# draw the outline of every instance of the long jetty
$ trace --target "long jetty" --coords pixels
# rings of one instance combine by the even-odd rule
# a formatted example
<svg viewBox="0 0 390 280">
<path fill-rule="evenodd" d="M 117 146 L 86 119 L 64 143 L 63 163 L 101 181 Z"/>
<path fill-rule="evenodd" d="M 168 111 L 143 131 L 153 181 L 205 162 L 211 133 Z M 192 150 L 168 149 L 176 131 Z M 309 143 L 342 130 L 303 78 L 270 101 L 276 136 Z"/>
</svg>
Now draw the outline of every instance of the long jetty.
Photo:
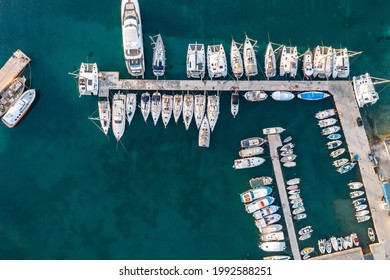
<svg viewBox="0 0 390 280">
<path fill-rule="evenodd" d="M 20 50 L 16 50 L 13 54 L 5 64 L 0 70 L 0 93 L 22 72 L 29 63 L 31 60 L 29 57 Z"/>
</svg>

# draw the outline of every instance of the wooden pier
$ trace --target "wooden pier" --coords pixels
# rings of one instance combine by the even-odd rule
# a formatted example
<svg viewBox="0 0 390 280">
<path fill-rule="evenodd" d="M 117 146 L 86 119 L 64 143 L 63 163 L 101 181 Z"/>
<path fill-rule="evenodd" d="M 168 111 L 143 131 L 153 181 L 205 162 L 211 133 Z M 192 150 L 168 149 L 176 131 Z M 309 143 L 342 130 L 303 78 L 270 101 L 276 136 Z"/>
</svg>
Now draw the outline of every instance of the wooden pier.
<svg viewBox="0 0 390 280">
<path fill-rule="evenodd" d="M 281 202 L 282 209 L 287 231 L 289 238 L 290 246 L 294 260 L 301 260 L 300 251 L 293 221 L 286 188 L 284 179 L 279 159 L 278 152 L 277 148 L 282 146 L 280 134 L 271 134 L 267 136 L 269 144 L 270 154 L 272 161 L 274 172 L 275 177 Z"/>
<path fill-rule="evenodd" d="M 31 60 L 29 57 L 20 50 L 16 50 L 13 54 L 5 64 L 0 70 L 0 94 L 17 76 L 21 75 L 20 74 L 25 68 L 29 63 Z"/>
</svg>

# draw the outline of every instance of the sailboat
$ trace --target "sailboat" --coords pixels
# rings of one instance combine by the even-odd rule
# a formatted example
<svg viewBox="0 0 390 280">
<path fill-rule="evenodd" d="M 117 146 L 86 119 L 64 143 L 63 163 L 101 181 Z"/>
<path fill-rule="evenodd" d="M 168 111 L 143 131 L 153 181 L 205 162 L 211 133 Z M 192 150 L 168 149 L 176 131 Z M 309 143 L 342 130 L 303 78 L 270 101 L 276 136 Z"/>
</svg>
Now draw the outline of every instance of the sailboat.
<svg viewBox="0 0 390 280">
<path fill-rule="evenodd" d="M 174 119 L 177 124 L 177 122 L 182 112 L 183 102 L 183 95 L 179 94 L 175 95 L 174 94 L 173 111 Z"/>
<path fill-rule="evenodd" d="M 195 78 L 199 78 L 203 79 L 205 74 L 205 70 L 206 60 L 205 53 L 204 44 L 198 44 L 197 42 L 193 44 L 189 44 L 187 52 L 187 60 L 186 64 L 187 72 L 187 77 L 190 78 L 190 77 Z"/>
<path fill-rule="evenodd" d="M 185 126 L 186 130 L 188 130 L 193 117 L 194 109 L 194 98 L 192 94 L 187 93 L 187 94 L 184 95 L 183 108 L 183 119 Z"/>
<path fill-rule="evenodd" d="M 322 46 L 317 46 L 315 49 L 314 55 L 313 72 L 313 76 L 315 79 L 318 75 L 319 78 L 329 78 L 329 77 L 332 73 L 332 63 L 333 51 L 332 47 Z"/>
<path fill-rule="evenodd" d="M 247 77 L 254 76 L 258 74 L 257 63 L 254 47 L 256 46 L 257 42 L 256 40 L 250 39 L 246 34 L 246 38 L 244 43 L 243 54 L 244 65 L 245 69 L 245 73 Z"/>
<path fill-rule="evenodd" d="M 195 109 L 194 107 L 195 122 L 198 129 L 200 128 L 201 124 L 205 114 L 206 106 L 206 92 L 203 94 L 196 94 L 194 97 Z"/>
<path fill-rule="evenodd" d="M 151 112 L 154 124 L 156 127 L 156 125 L 161 113 L 161 95 L 159 92 L 155 92 L 152 94 L 151 107 Z"/>
<path fill-rule="evenodd" d="M 265 56 L 265 64 L 264 62 L 265 68 L 265 74 L 267 78 L 270 78 L 276 76 L 276 62 L 275 53 L 272 46 L 271 42 L 269 42 L 266 49 Z"/>
<path fill-rule="evenodd" d="M 147 121 L 147 119 L 150 113 L 151 102 L 150 99 L 150 93 L 146 92 L 143 92 L 141 96 L 141 102 L 140 107 L 143 117 L 145 121 L 146 123 Z"/>
<path fill-rule="evenodd" d="M 214 129 L 219 115 L 219 96 L 218 94 L 216 95 L 210 95 L 208 96 L 207 109 L 207 114 L 211 131 L 212 133 Z"/>
<path fill-rule="evenodd" d="M 209 76 L 212 80 L 214 78 L 225 77 L 227 74 L 227 63 L 226 56 L 223 45 L 219 44 L 220 45 L 209 45 L 207 49 L 207 56 L 208 72 Z"/>
<path fill-rule="evenodd" d="M 165 51 L 165 47 L 160 34 L 159 34 L 155 36 L 154 37 L 150 36 L 151 42 L 152 40 L 153 50 L 153 56 L 152 65 L 153 73 L 157 78 L 164 75 L 165 71 L 166 63 Z"/>
<path fill-rule="evenodd" d="M 198 144 L 199 147 L 209 147 L 210 143 L 210 129 L 208 119 L 206 115 L 204 115 L 199 131 Z"/>
<path fill-rule="evenodd" d="M 99 118 L 103 132 L 104 132 L 107 136 L 111 121 L 111 111 L 109 99 L 107 98 L 106 100 L 102 100 L 98 101 L 98 104 Z"/>
<path fill-rule="evenodd" d="M 298 62 L 298 56 L 297 47 L 287 46 L 282 46 L 282 51 L 280 63 L 280 75 L 282 76 L 286 75 L 286 74 L 291 76 L 289 77 L 295 77 L 297 72 Z"/>
<path fill-rule="evenodd" d="M 124 94 L 116 93 L 113 98 L 112 119 L 112 127 L 113 133 L 118 142 L 124 134 L 126 121 L 125 120 L 125 109 L 126 95 Z"/>
<path fill-rule="evenodd" d="M 303 64 L 302 66 L 303 72 L 306 78 L 310 78 L 313 74 L 313 55 L 309 47 L 304 54 L 303 57 Z"/>
<path fill-rule="evenodd" d="M 233 73 L 236 78 L 239 79 L 241 78 L 244 72 L 243 61 L 240 51 L 240 50 L 242 46 L 243 45 L 239 44 L 232 38 L 231 48 L 230 55 L 230 59 L 232 70 Z"/>
<path fill-rule="evenodd" d="M 126 95 L 126 104 L 125 108 L 126 114 L 126 118 L 128 122 L 129 126 L 130 125 L 135 113 L 136 109 L 136 95 L 135 93 L 131 93 Z"/>
<path fill-rule="evenodd" d="M 231 112 L 234 118 L 237 114 L 239 110 L 239 93 L 237 92 L 235 92 L 231 94 Z"/>
<path fill-rule="evenodd" d="M 171 118 L 173 107 L 173 97 L 172 95 L 164 94 L 162 96 L 162 109 L 161 114 L 163 123 L 165 128 L 166 128 Z"/>
</svg>

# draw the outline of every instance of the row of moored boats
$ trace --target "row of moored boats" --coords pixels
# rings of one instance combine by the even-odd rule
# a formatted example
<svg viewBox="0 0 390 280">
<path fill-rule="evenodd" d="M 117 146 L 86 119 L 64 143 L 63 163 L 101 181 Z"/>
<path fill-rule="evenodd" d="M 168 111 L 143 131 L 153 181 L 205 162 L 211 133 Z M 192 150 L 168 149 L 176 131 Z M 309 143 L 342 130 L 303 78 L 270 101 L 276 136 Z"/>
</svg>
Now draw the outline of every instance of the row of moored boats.
<svg viewBox="0 0 390 280">
<path fill-rule="evenodd" d="M 358 247 L 360 242 L 358 237 L 356 233 L 355 234 L 354 232 L 349 235 L 343 237 L 339 237 L 331 236 L 330 238 L 326 239 L 322 239 L 318 240 L 318 247 L 321 254 L 336 252 L 349 249 L 354 247 Z"/>
<path fill-rule="evenodd" d="M 368 209 L 367 199 L 361 196 L 365 195 L 365 192 L 361 189 L 364 187 L 363 183 L 359 182 L 351 182 L 347 184 L 349 185 L 348 186 L 351 191 L 349 195 L 352 200 L 352 204 L 354 208 L 356 220 L 360 223 L 367 221 L 371 219 L 370 212 Z"/>
</svg>

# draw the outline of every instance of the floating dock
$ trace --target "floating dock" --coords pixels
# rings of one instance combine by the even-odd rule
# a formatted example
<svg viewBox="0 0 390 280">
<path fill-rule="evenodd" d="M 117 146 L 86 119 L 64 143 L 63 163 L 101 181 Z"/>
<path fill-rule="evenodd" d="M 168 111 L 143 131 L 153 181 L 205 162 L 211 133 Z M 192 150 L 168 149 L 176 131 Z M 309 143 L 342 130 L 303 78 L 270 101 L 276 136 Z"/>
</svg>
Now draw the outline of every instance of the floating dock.
<svg viewBox="0 0 390 280">
<path fill-rule="evenodd" d="M 0 70 L 0 94 L 17 76 L 21 75 L 20 74 L 30 62 L 31 60 L 29 57 L 20 50 L 16 50 L 13 54 L 5 64 Z"/>
</svg>

